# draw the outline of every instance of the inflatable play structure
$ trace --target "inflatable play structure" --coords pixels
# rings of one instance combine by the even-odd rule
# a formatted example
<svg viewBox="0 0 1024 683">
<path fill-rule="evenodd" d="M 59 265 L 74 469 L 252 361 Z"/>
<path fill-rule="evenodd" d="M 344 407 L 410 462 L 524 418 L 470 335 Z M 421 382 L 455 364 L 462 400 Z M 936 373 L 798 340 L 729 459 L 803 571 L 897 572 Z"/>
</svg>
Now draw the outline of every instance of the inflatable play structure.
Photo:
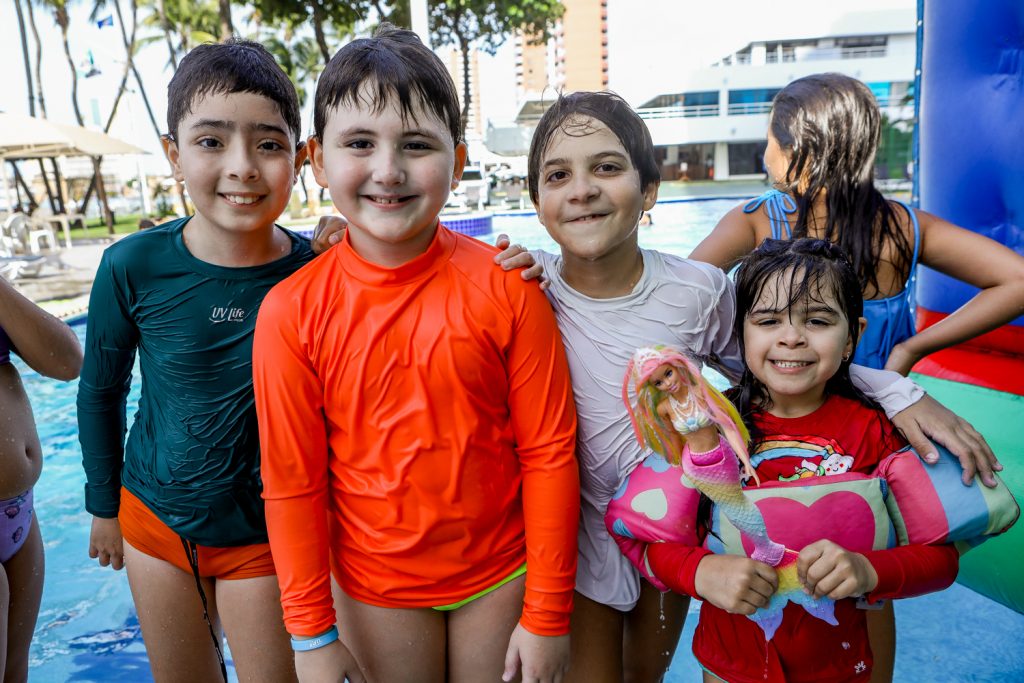
<svg viewBox="0 0 1024 683">
<path fill-rule="evenodd" d="M 920 208 L 991 238 L 1024 254 L 1024 4 L 1019 0 L 990 0 L 980 3 L 951 0 L 919 0 L 917 105 L 919 109 L 914 200 Z M 971 342 L 936 353 L 914 366 L 915 377 L 934 396 L 981 430 L 1005 467 L 1001 476 L 1019 501 L 1024 501 L 1024 316 Z M 959 582 L 1024 614 L 1024 523 L 962 557 Z M 978 290 L 923 267 L 919 271 L 916 292 L 918 329 L 928 326 L 956 310 Z"/>
</svg>

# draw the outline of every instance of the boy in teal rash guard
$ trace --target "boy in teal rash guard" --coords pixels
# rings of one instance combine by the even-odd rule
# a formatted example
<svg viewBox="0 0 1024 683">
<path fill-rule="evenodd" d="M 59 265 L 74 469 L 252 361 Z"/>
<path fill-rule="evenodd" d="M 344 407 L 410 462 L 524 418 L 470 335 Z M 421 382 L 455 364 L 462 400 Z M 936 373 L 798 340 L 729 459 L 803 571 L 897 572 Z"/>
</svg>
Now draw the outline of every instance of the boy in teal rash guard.
<svg viewBox="0 0 1024 683">
<path fill-rule="evenodd" d="M 241 680 L 291 681 L 295 673 L 267 540 L 259 472 L 259 452 L 251 366 L 252 337 L 259 306 L 269 289 L 313 258 L 308 241 L 273 224 L 286 205 L 304 155 L 296 90 L 265 48 L 244 40 L 198 47 L 184 59 L 169 86 L 167 153 L 177 179 L 184 182 L 197 211 L 194 216 L 127 237 L 105 251 L 91 294 L 85 361 L 78 397 L 79 428 L 86 474 L 86 509 L 94 515 L 89 554 L 118 570 L 125 563 L 154 678 L 159 681 L 209 681 L 225 675 L 219 647 L 211 640 L 211 630 L 224 626 Z M 139 354 L 143 390 L 138 411 L 125 444 L 127 394 L 135 354 Z"/>
</svg>

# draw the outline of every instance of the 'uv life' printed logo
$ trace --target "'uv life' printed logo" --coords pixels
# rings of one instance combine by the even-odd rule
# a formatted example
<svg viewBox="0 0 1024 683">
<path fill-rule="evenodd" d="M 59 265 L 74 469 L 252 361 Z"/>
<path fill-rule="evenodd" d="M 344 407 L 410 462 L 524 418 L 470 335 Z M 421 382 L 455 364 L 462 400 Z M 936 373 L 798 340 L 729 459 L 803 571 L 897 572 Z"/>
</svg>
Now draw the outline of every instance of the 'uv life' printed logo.
<svg viewBox="0 0 1024 683">
<path fill-rule="evenodd" d="M 242 322 L 245 318 L 245 309 L 241 308 L 214 306 L 211 309 L 210 321 L 214 323 L 233 322 Z"/>
</svg>

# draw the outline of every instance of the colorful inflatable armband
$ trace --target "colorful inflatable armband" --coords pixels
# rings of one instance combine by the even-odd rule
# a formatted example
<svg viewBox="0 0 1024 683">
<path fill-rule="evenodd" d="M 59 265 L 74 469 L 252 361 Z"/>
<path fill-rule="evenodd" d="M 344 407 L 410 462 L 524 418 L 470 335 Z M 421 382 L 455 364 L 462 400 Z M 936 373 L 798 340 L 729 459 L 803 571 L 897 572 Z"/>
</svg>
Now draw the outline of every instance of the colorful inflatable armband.
<svg viewBox="0 0 1024 683">
<path fill-rule="evenodd" d="M 638 540 L 639 544 L 620 544 L 620 549 L 647 580 L 661 591 L 669 590 L 653 573 L 647 565 L 643 544 L 666 541 L 692 546 L 701 545 L 695 525 L 700 494 L 684 477 L 681 468 L 672 466 L 660 455 L 652 453 L 629 475 L 612 497 L 605 516 L 606 526 L 613 535 Z"/>
<path fill-rule="evenodd" d="M 899 545 L 955 543 L 961 554 L 992 536 L 1001 534 L 1016 522 L 1020 513 L 1019 506 L 1005 484 L 997 477 L 997 487 L 991 489 L 975 480 L 970 486 L 963 486 L 961 463 L 947 450 L 938 446 L 939 461 L 932 465 L 927 464 L 911 448 L 889 455 L 879 466 L 875 474 L 886 479 L 890 492 L 887 503 Z"/>
</svg>

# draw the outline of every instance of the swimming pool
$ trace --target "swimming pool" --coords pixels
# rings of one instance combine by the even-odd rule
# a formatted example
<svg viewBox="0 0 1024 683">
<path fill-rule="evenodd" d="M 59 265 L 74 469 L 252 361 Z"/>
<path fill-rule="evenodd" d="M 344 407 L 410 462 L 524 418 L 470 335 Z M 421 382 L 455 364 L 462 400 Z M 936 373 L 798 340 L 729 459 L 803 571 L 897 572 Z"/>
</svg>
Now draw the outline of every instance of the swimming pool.
<svg viewBox="0 0 1024 683">
<path fill-rule="evenodd" d="M 47 570 L 43 600 L 31 654 L 30 680 L 42 683 L 70 681 L 152 681 L 124 572 L 102 568 L 87 556 L 90 517 L 83 509 L 84 480 L 75 419 L 76 383 L 58 383 L 38 376 L 16 359 L 32 402 L 44 452 L 44 470 L 36 489 L 36 508 L 46 548 Z M 957 584 L 945 593 L 900 602 L 897 681 L 975 681 L 1024 680 L 1024 617 Z M 732 200 L 660 203 L 652 211 L 653 225 L 640 229 L 640 245 L 686 256 L 721 216 L 736 203 Z M 508 232 L 514 240 L 530 248 L 557 249 L 532 215 L 499 215 L 494 218 L 495 233 Z M 690 617 L 667 683 L 700 681 L 700 675 L 688 646 L 697 619 Z M 136 380 L 129 395 L 130 407 L 137 400 L 139 388 Z M 84 325 L 74 328 L 84 338 Z"/>
</svg>

